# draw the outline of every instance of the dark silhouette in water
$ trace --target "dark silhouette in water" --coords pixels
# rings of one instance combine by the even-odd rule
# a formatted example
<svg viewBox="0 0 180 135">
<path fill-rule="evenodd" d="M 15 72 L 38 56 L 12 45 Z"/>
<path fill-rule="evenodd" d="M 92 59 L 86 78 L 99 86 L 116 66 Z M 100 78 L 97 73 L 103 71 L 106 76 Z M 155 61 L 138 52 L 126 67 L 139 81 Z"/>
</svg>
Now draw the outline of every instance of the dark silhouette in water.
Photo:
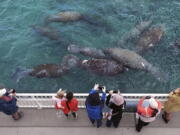
<svg viewBox="0 0 180 135">
<path fill-rule="evenodd" d="M 110 49 L 106 49 L 104 52 L 111 57 L 118 62 L 122 63 L 123 65 L 128 67 L 132 69 L 136 69 L 145 71 L 149 72 L 156 77 L 159 81 L 166 82 L 168 81 L 168 76 L 163 73 L 159 71 L 160 70 L 155 67 L 142 57 L 133 51 L 127 50 L 129 49 L 113 48 L 108 48 Z"/>
<path fill-rule="evenodd" d="M 137 41 L 137 45 L 136 49 L 137 47 L 137 52 L 141 53 L 142 52 L 149 49 L 150 48 L 154 47 L 161 39 L 165 32 L 163 28 L 164 27 L 159 26 L 158 27 L 154 27 L 147 30 L 142 33 Z"/>
<path fill-rule="evenodd" d="M 102 50 L 94 48 L 86 47 L 82 47 L 72 44 L 71 43 L 68 47 L 68 51 L 72 53 L 79 53 L 85 56 L 88 56 L 94 58 L 102 59 L 107 58 L 107 57 Z"/>
<path fill-rule="evenodd" d="M 17 82 L 21 81 L 20 80 L 28 75 L 31 76 L 38 78 L 45 78 L 43 77 L 53 78 L 60 77 L 68 72 L 73 68 L 79 65 L 79 60 L 76 56 L 70 55 L 66 55 L 63 59 L 63 61 L 61 65 L 55 64 L 41 64 L 29 69 L 25 69 L 17 68 L 16 70 L 11 77 L 11 78 Z"/>
<path fill-rule="evenodd" d="M 69 70 L 65 67 L 60 65 L 54 64 L 42 64 L 38 65 L 34 67 L 31 69 L 23 69 L 25 70 L 18 68 L 17 68 L 15 72 L 12 76 L 12 79 L 16 81 L 17 82 L 21 81 L 20 80 L 28 75 L 38 78 L 42 78 L 47 77 L 51 78 L 60 77 L 68 71 Z"/>
<path fill-rule="evenodd" d="M 31 26 L 34 31 L 40 35 L 46 37 L 51 40 L 60 40 L 60 37 L 57 31 L 54 29 L 48 26 L 43 26 L 33 25 Z"/>
<path fill-rule="evenodd" d="M 74 11 L 66 11 L 62 12 L 58 13 L 60 14 L 52 15 L 48 16 L 45 20 L 45 24 L 48 24 L 52 22 L 61 22 L 65 23 L 68 22 L 83 21 L 91 25 L 99 27 L 103 27 L 107 32 L 112 32 L 113 30 L 112 26 L 106 21 L 108 20 L 105 20 L 101 17 L 96 15 L 82 14 L 78 12 Z"/>
<path fill-rule="evenodd" d="M 142 32 L 149 28 L 152 23 L 152 21 L 142 21 L 141 23 L 132 28 L 129 32 L 124 35 L 118 43 L 118 46 L 124 46 L 127 42 L 127 41 L 138 38 Z"/>
<path fill-rule="evenodd" d="M 106 75 L 111 76 L 116 75 L 124 71 L 123 65 L 116 62 L 116 61 L 104 59 L 94 59 L 86 60 L 82 60 L 77 57 L 73 55 L 66 55 L 63 59 L 63 60 L 62 64 L 66 67 L 68 67 L 68 69 L 72 69 L 76 67 L 78 67 L 84 69 L 85 69 L 99 75 Z"/>
<path fill-rule="evenodd" d="M 116 62 L 116 61 L 104 59 L 92 59 L 88 60 L 85 60 L 81 61 L 80 67 L 90 71 L 99 75 L 106 75 L 111 76 L 116 75 L 124 71 L 123 65 Z"/>
</svg>

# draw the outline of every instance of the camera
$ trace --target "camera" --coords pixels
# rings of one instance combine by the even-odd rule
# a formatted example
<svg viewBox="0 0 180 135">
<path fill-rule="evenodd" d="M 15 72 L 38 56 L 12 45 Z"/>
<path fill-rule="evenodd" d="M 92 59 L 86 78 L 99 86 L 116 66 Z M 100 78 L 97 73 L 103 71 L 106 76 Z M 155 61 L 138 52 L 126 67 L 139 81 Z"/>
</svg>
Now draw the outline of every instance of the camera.
<svg viewBox="0 0 180 135">
<path fill-rule="evenodd" d="M 16 90 L 15 89 L 11 89 L 11 91 L 10 89 L 8 93 L 16 93 Z"/>
<path fill-rule="evenodd" d="M 103 86 L 99 86 L 98 89 L 101 90 L 105 87 Z"/>
</svg>

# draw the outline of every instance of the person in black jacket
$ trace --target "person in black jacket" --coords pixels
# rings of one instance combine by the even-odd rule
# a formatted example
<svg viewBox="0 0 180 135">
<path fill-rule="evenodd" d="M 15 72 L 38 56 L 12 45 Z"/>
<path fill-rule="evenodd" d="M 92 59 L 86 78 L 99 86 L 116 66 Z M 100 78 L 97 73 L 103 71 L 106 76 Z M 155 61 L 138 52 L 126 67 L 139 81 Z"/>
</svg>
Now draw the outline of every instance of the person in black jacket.
<svg viewBox="0 0 180 135">
<path fill-rule="evenodd" d="M 119 124 L 122 117 L 123 110 L 123 106 L 125 102 L 123 96 L 119 93 L 116 91 L 110 91 L 108 97 L 107 95 L 106 104 L 111 110 L 108 116 L 107 117 L 106 125 L 107 127 L 111 127 L 112 123 L 114 127 L 117 128 Z"/>
</svg>

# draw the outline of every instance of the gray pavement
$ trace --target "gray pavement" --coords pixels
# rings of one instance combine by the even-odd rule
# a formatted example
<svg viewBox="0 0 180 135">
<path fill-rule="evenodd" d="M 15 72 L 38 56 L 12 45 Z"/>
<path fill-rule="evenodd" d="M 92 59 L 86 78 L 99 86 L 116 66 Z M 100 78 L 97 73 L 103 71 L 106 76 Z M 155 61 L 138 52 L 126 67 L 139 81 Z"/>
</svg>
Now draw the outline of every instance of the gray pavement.
<svg viewBox="0 0 180 135">
<path fill-rule="evenodd" d="M 24 112 L 24 116 L 21 120 L 17 121 L 12 120 L 12 118 L 2 113 L 0 113 L 0 135 L 50 135 L 63 134 L 71 135 L 69 134 L 78 135 L 132 135 L 153 135 L 151 134 L 158 135 L 162 134 L 165 135 L 180 135 L 180 113 L 174 113 L 173 118 L 168 124 L 165 124 L 161 118 L 162 117 L 158 117 L 157 120 L 146 127 L 144 127 L 140 133 L 136 132 L 134 127 L 135 123 L 134 114 L 132 113 L 124 113 L 119 128 L 115 129 L 116 128 L 107 128 L 104 126 L 98 129 L 97 128 L 92 126 L 87 117 L 87 115 L 84 109 L 80 109 L 78 113 L 78 118 L 79 119 L 75 120 L 72 118 L 68 119 L 63 116 L 64 117 L 58 118 L 56 115 L 56 111 L 53 109 L 44 109 L 40 110 L 36 109 L 20 109 Z"/>
</svg>

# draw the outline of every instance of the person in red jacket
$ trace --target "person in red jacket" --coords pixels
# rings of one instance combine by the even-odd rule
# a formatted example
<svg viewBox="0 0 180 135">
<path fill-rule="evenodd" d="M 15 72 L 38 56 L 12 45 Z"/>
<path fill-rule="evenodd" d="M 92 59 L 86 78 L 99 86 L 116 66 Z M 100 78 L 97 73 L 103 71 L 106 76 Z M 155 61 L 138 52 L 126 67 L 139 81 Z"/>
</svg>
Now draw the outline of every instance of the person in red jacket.
<svg viewBox="0 0 180 135">
<path fill-rule="evenodd" d="M 76 113 L 78 110 L 78 102 L 76 98 L 75 99 L 72 92 L 68 92 L 66 96 L 66 99 L 61 102 L 62 107 L 63 109 L 62 110 L 67 117 L 68 119 L 69 116 L 70 111 L 75 119 L 77 118 L 77 113 Z"/>
</svg>

